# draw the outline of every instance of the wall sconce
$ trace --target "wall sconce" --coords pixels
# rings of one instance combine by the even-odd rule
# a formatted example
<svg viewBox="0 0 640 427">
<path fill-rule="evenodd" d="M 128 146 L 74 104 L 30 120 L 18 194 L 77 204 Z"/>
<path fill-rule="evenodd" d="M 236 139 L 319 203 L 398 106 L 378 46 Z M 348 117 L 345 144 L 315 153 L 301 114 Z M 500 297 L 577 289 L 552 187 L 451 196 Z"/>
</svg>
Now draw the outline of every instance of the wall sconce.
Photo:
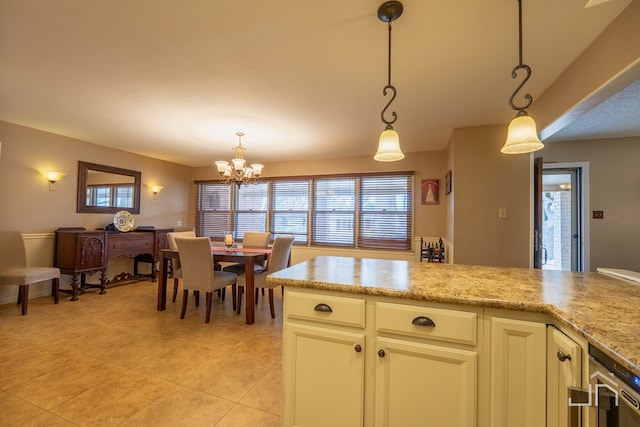
<svg viewBox="0 0 640 427">
<path fill-rule="evenodd" d="M 151 192 L 152 190 L 153 195 L 153 199 L 155 200 L 157 195 L 164 187 L 165 186 L 158 185 L 154 185 L 150 187 Z"/>
<path fill-rule="evenodd" d="M 49 191 L 55 191 L 55 189 L 54 184 L 62 179 L 66 174 L 66 173 L 58 171 L 52 170 L 48 170 L 44 171 L 41 171 L 41 174 L 48 180 L 49 184 Z"/>
</svg>

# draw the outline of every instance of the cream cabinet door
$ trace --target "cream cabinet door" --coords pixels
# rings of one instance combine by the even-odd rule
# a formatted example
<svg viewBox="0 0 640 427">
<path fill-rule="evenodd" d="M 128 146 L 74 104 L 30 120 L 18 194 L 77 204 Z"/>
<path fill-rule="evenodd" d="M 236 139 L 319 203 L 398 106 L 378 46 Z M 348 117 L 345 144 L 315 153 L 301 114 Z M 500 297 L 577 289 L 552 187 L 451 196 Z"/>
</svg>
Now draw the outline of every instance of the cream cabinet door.
<svg viewBox="0 0 640 427">
<path fill-rule="evenodd" d="M 547 331 L 547 427 L 557 427 L 576 426 L 580 425 L 580 406 L 569 406 L 568 401 L 569 397 L 568 392 L 568 386 L 580 388 L 582 383 L 582 349 L 579 344 L 574 341 L 562 332 L 553 326 L 548 326 Z M 569 419 L 569 411 L 574 412 Z"/>
<path fill-rule="evenodd" d="M 491 320 L 491 383 L 490 426 L 495 427 L 545 427 L 546 418 L 546 325 L 542 323 L 494 317 Z"/>
<path fill-rule="evenodd" d="M 405 427 L 420 426 L 475 426 L 477 407 L 477 352 L 383 337 L 378 337 L 376 341 L 375 426 Z"/>
<path fill-rule="evenodd" d="M 354 332 L 337 328 L 300 324 L 288 321 L 285 326 L 285 343 L 283 359 L 285 401 L 284 426 L 320 427 L 335 426 L 363 426 L 364 360 L 364 333 Z"/>
</svg>

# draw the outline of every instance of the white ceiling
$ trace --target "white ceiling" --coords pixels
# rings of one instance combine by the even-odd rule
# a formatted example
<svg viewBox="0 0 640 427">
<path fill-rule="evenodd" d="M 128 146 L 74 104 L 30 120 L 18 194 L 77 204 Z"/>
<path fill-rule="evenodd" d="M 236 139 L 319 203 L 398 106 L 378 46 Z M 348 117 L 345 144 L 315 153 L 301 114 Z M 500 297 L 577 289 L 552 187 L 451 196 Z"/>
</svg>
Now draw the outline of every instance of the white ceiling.
<svg viewBox="0 0 640 427">
<path fill-rule="evenodd" d="M 240 0 L 62 0 L 50 1 L 0 0 L 0 119 L 189 166 L 211 165 L 215 160 L 231 158 L 237 130 L 247 133 L 243 140 L 249 162 L 374 155 L 379 134 L 384 128 L 379 115 L 387 100 L 381 92 L 387 81 L 387 26 L 376 17 L 380 1 Z M 445 148 L 452 128 L 508 122 L 514 114 L 507 102 L 520 80 L 511 79 L 511 70 L 518 63 L 517 0 L 404 0 L 404 13 L 393 25 L 392 56 L 392 81 L 399 93 L 390 110 L 399 114 L 395 126 L 405 153 Z M 524 60 L 534 71 L 524 90 L 536 98 L 597 36 L 632 0 L 614 0 L 585 9 L 586 0 L 523 0 Z M 568 127 L 553 137 L 572 138 L 584 131 Z M 638 84 L 630 88 L 637 101 Z M 600 129 L 587 129 L 594 135 Z"/>
</svg>

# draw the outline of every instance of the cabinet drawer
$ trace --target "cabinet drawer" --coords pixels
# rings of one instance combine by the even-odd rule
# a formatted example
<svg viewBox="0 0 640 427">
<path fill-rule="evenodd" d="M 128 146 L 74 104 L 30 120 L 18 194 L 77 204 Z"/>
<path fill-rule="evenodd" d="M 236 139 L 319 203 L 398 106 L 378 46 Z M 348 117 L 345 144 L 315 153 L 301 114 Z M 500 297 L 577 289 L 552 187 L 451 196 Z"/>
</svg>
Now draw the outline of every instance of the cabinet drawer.
<svg viewBox="0 0 640 427">
<path fill-rule="evenodd" d="M 341 325 L 364 328 L 365 324 L 365 300 L 356 298 L 339 297 L 319 294 L 303 293 L 292 291 L 288 291 L 286 295 L 286 302 L 288 317 Z"/>
<path fill-rule="evenodd" d="M 376 305 L 376 332 L 383 332 L 458 343 L 475 345 L 477 340 L 477 313 L 399 304 L 379 302 Z M 435 326 L 428 325 L 429 318 Z M 420 322 L 426 323 L 421 325 Z"/>
</svg>

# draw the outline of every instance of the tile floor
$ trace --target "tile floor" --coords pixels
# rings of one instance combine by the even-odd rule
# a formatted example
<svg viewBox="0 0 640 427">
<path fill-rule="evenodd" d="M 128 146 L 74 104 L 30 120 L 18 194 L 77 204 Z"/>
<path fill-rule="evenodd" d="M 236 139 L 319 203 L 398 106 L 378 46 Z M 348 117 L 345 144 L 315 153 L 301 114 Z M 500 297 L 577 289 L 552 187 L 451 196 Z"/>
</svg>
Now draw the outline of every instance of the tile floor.
<svg viewBox="0 0 640 427">
<path fill-rule="evenodd" d="M 16 304 L 0 305 L 0 426 L 234 426 L 280 426 L 282 411 L 281 357 L 282 353 L 282 293 L 276 290 L 276 320 L 270 318 L 267 298 L 261 298 L 256 308 L 256 324 L 244 325 L 244 315 L 234 315 L 229 293 L 225 302 L 214 298 L 211 323 L 204 324 L 204 294 L 197 309 L 191 295 L 185 319 L 179 319 L 182 290 L 175 304 L 168 300 L 166 312 L 156 312 L 156 284 L 145 281 L 110 288 L 104 296 L 91 289 L 71 303 L 67 294 L 61 294 L 59 305 L 54 305 L 51 298 L 30 299 L 28 315 L 22 317 Z"/>
</svg>

